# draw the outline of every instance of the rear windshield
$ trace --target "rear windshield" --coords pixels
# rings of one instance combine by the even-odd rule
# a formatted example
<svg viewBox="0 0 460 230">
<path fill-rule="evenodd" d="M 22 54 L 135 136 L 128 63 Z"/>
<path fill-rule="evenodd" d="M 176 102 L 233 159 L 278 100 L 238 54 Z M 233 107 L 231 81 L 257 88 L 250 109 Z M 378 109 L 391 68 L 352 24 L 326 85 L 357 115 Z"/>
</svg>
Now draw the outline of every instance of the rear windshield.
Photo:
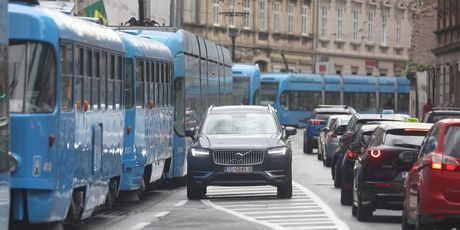
<svg viewBox="0 0 460 230">
<path fill-rule="evenodd" d="M 391 130 L 387 131 L 386 136 L 385 134 L 384 144 L 389 146 L 393 146 L 411 148 L 419 148 L 423 140 L 427 133 L 427 130 L 420 130 L 398 129 L 393 129 L 395 130 Z"/>
<path fill-rule="evenodd" d="M 367 131 L 369 132 L 364 132 L 363 134 L 363 138 L 367 144 L 367 142 L 368 142 L 371 135 L 373 131 Z"/>
<path fill-rule="evenodd" d="M 444 143 L 444 153 L 448 155 L 456 157 L 460 157 L 460 126 L 452 126 L 450 127 L 449 127 L 446 133 Z"/>
<path fill-rule="evenodd" d="M 327 112 L 317 113 L 314 118 L 315 119 L 323 120 L 327 120 L 329 117 L 333 115 L 348 114 L 348 112 L 344 111 L 339 111 L 335 112 Z"/>
<path fill-rule="evenodd" d="M 456 114 L 457 113 L 452 113 L 448 114 L 436 114 L 432 116 L 431 122 L 434 123 L 438 121 L 443 119 L 456 118 L 460 118 L 460 113 Z"/>
</svg>

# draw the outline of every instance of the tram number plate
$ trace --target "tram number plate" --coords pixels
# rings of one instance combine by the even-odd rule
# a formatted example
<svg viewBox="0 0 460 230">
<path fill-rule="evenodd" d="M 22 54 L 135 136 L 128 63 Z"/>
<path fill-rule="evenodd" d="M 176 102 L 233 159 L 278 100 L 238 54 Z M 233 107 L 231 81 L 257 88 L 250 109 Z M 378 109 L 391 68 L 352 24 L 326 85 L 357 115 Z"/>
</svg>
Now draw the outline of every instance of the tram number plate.
<svg viewBox="0 0 460 230">
<path fill-rule="evenodd" d="M 253 167 L 251 166 L 227 166 L 229 167 L 225 167 L 224 170 L 225 173 L 249 173 L 253 172 Z"/>
</svg>

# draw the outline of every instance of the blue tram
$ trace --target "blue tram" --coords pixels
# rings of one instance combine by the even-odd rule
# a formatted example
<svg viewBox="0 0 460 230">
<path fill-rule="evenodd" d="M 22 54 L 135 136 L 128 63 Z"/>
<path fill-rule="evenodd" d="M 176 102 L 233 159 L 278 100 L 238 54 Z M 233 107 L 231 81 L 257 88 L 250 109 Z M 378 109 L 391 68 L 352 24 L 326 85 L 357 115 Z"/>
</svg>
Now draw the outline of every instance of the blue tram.
<svg viewBox="0 0 460 230">
<path fill-rule="evenodd" d="M 283 125 L 304 126 L 304 119 L 310 117 L 313 110 L 318 104 L 343 104 L 351 106 L 361 113 L 376 113 L 380 111 L 383 104 L 387 98 L 392 98 L 395 103 L 396 112 L 408 114 L 409 110 L 409 81 L 405 78 L 386 77 L 360 76 L 323 75 L 315 74 L 273 73 L 263 73 L 261 76 L 261 99 L 260 104 L 271 104 L 277 109 L 280 121 Z"/>
<path fill-rule="evenodd" d="M 7 70 L 8 60 L 7 61 L 8 53 L 8 24 L 7 9 L 8 5 L 6 0 L 0 0 L 0 31 L 3 31 L 0 34 L 0 224 L 1 228 L 8 229 L 9 221 L 10 197 L 10 167 L 15 165 L 10 165 L 9 146 L 9 128 L 7 91 L 8 89 L 8 74 Z"/>
<path fill-rule="evenodd" d="M 226 105 L 231 104 L 232 80 L 231 63 L 231 59 L 229 51 L 221 46 L 189 32 L 183 30 L 179 30 L 175 32 L 164 32 L 148 30 L 130 31 L 134 33 L 138 32 L 140 36 L 148 37 L 163 43 L 170 49 L 174 58 L 174 68 L 173 77 L 174 89 L 173 89 L 175 101 L 174 102 L 173 155 L 171 167 L 166 174 L 168 179 L 181 178 L 186 175 L 187 168 L 185 159 L 185 155 L 190 142 L 185 136 L 185 128 L 197 128 L 203 114 L 210 105 Z"/>
<path fill-rule="evenodd" d="M 173 60 L 171 53 L 167 47 L 161 43 L 153 40 L 125 33 L 119 32 L 124 44 L 126 54 L 124 59 L 126 104 L 125 111 L 125 128 L 123 162 L 123 169 L 120 191 L 138 190 L 140 196 L 147 185 L 160 179 L 169 166 L 172 155 L 172 132 L 173 110 L 172 78 Z"/>
<path fill-rule="evenodd" d="M 232 64 L 233 86 L 233 104 L 248 104 L 250 105 L 259 104 L 260 96 L 259 97 L 260 83 L 260 72 L 258 64 L 253 65 L 243 64 Z"/>
<path fill-rule="evenodd" d="M 18 168 L 11 174 L 12 210 L 12 220 L 36 223 L 60 221 L 75 222 L 90 216 L 97 206 L 113 203 L 119 186 L 122 167 L 123 132 L 125 119 L 122 101 L 123 68 L 124 48 L 121 38 L 112 30 L 35 5 L 16 3 L 9 3 L 9 11 L 10 42 L 9 49 L 10 117 L 11 123 L 11 152 L 19 160 Z"/>
</svg>

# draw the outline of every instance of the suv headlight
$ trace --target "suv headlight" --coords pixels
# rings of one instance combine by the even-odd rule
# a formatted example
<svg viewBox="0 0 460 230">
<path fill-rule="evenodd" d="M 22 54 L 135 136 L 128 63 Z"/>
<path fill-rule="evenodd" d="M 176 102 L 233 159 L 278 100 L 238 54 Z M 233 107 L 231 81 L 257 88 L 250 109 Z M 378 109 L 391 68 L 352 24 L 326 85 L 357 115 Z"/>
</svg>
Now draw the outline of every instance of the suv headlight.
<svg viewBox="0 0 460 230">
<path fill-rule="evenodd" d="M 198 149 L 192 148 L 191 151 L 192 156 L 202 156 L 209 155 L 209 151 L 204 149 Z"/>
<path fill-rule="evenodd" d="M 278 148 L 269 149 L 268 152 L 269 155 L 286 155 L 287 151 L 288 151 L 287 147 L 276 147 Z"/>
</svg>

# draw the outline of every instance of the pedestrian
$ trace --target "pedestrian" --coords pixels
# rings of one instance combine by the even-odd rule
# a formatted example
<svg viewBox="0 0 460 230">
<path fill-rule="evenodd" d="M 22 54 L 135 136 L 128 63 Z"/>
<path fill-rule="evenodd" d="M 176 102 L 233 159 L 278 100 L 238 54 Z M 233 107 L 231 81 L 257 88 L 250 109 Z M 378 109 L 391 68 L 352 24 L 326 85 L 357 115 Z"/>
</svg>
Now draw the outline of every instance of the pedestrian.
<svg viewBox="0 0 460 230">
<path fill-rule="evenodd" d="M 386 110 L 394 110 L 394 105 L 392 101 L 392 98 L 388 97 L 386 101 L 383 106 L 383 109 Z"/>
<path fill-rule="evenodd" d="M 425 114 L 428 113 L 430 111 L 432 111 L 433 107 L 431 100 L 432 99 L 428 99 L 426 103 L 423 107 L 423 116 L 427 115 Z"/>
</svg>

